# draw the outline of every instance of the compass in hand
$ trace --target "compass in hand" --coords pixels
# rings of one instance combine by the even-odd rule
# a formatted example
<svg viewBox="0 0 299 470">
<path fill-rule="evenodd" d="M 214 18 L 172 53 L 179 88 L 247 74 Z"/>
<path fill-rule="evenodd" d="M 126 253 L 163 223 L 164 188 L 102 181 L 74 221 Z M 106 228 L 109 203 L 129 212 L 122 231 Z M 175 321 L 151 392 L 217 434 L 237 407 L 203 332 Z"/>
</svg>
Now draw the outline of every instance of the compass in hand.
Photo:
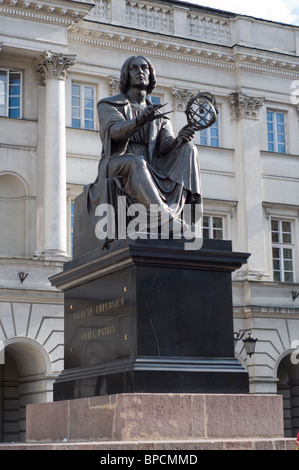
<svg viewBox="0 0 299 470">
<path fill-rule="evenodd" d="M 214 96 L 210 93 L 206 92 L 207 93 L 199 93 L 195 96 L 190 99 L 187 105 L 185 112 L 189 126 L 193 128 L 196 132 L 197 131 L 208 128 L 216 122 L 217 116 L 219 112 Z"/>
</svg>

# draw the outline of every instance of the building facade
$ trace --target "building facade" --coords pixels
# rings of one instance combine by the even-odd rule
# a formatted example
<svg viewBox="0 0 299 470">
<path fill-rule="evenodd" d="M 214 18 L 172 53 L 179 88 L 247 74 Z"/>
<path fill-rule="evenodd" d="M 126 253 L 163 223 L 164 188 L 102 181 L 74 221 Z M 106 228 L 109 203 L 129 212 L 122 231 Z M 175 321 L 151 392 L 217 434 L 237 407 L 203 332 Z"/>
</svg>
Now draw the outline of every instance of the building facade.
<svg viewBox="0 0 299 470">
<path fill-rule="evenodd" d="M 0 441 L 21 441 L 25 439 L 25 404 L 52 400 L 53 382 L 63 368 L 63 296 L 49 283 L 49 277 L 62 269 L 62 264 L 72 256 L 72 233 L 73 201 L 96 176 L 101 147 L 96 112 L 97 101 L 118 91 L 120 66 L 131 55 L 143 55 L 149 58 L 155 67 L 158 80 L 153 99 L 168 104 L 175 133 L 186 123 L 185 110 L 188 99 L 199 91 L 214 93 L 220 111 L 217 123 L 204 132 L 196 133 L 194 142 L 198 146 L 204 201 L 204 236 L 232 240 L 233 250 L 251 253 L 248 263 L 233 275 L 234 331 L 250 330 L 253 337 L 258 338 L 255 354 L 247 357 L 242 339 L 236 343 L 236 357 L 249 370 L 251 394 L 283 394 L 286 438 L 299 432 L 299 295 L 299 98 L 299 27 L 265 21 L 177 1 L 80 0 L 1 0 L 0 5 L 0 211 L 1 216 L 0 263 Z"/>
</svg>

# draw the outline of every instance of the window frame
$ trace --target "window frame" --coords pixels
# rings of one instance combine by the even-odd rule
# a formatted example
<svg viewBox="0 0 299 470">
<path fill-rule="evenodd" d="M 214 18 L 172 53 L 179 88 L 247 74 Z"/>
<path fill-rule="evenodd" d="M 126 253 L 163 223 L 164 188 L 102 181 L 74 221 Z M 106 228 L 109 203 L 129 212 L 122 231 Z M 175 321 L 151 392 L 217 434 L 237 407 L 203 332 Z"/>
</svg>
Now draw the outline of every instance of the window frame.
<svg viewBox="0 0 299 470">
<path fill-rule="evenodd" d="M 203 234 L 205 230 L 208 230 L 209 234 L 209 236 L 207 237 L 203 236 L 204 239 L 212 239 L 225 240 L 226 233 L 225 230 L 225 218 L 223 215 L 213 214 L 205 214 L 204 212 L 203 216 L 202 223 Z M 222 223 L 222 227 L 221 229 L 215 228 L 214 227 L 214 219 L 221 219 Z M 222 232 L 222 238 L 220 238 L 214 237 L 214 230 L 218 231 L 219 230 L 223 231 Z M 204 224 L 204 218 L 207 217 L 208 219 L 208 226 L 207 228 Z"/>
<path fill-rule="evenodd" d="M 5 97 L 6 101 L 5 108 L 5 113 L 4 115 L 0 114 L 0 117 L 3 117 L 13 119 L 22 119 L 23 109 L 22 103 L 23 101 L 23 72 L 20 70 L 0 67 L 0 72 L 5 72 L 7 77 L 6 84 Z M 10 95 L 11 78 L 11 74 L 19 74 L 20 80 L 20 84 L 19 86 L 20 90 L 20 94 L 18 95 L 19 99 L 19 106 L 17 107 L 10 106 L 10 97 L 14 95 Z M 19 117 L 12 116 L 9 111 L 13 109 L 19 109 Z"/>
<path fill-rule="evenodd" d="M 294 221 L 290 219 L 285 218 L 276 216 L 271 216 L 270 222 L 271 238 L 272 271 L 273 282 L 292 283 L 296 283 L 295 251 L 294 234 Z M 287 242 L 283 241 L 283 235 L 288 233 L 292 234 L 291 235 L 291 242 Z M 287 223 L 290 224 L 291 231 L 289 232 L 283 231 L 283 223 Z M 292 270 L 285 269 L 285 262 L 290 261 L 291 259 L 292 265 Z M 278 231 L 274 231 L 272 228 L 272 222 L 278 222 Z M 286 258 L 284 252 L 286 250 L 290 250 L 292 255 L 291 258 Z M 273 241 L 273 233 L 278 233 L 278 241 Z M 279 250 L 279 257 L 277 258 L 274 257 L 274 249 Z M 292 280 L 286 280 L 287 273 L 292 273 Z M 279 261 L 279 270 L 275 268 L 274 261 Z M 276 279 L 275 272 L 279 272 L 279 279 Z"/>
<path fill-rule="evenodd" d="M 219 148 L 221 147 L 220 142 L 221 137 L 220 132 L 220 122 L 219 117 L 218 115 L 216 122 L 211 126 L 210 127 L 200 131 L 199 134 L 199 144 L 202 146 L 210 147 L 215 148 Z M 215 138 L 211 136 L 211 130 L 214 126 L 214 128 L 216 127 L 218 131 L 218 145 L 213 145 L 211 144 L 211 140 Z M 205 138 L 207 139 L 207 143 L 202 143 L 202 139 Z M 203 134 L 205 133 L 206 135 Z"/>
<path fill-rule="evenodd" d="M 287 115 L 287 111 L 278 109 L 274 109 L 268 108 L 266 111 L 267 138 L 267 147 L 268 151 L 272 153 L 287 154 L 288 148 L 287 130 L 288 122 Z M 278 135 L 281 135 L 281 133 L 278 133 L 277 127 L 279 123 L 277 121 L 277 115 L 280 114 L 284 116 L 284 144 L 278 143 Z M 273 113 L 275 119 L 270 123 L 273 123 L 274 130 L 273 131 L 273 142 L 270 142 L 269 137 L 270 132 L 268 127 L 270 122 L 268 119 L 268 113 Z M 279 151 L 279 145 L 284 145 L 284 151 Z M 273 144 L 273 150 L 269 149 L 271 144 Z"/>
<path fill-rule="evenodd" d="M 96 131 L 96 103 L 97 87 L 92 83 L 83 83 L 79 81 L 72 80 L 71 85 L 71 126 L 73 129 L 77 129 L 91 131 Z M 93 108 L 86 108 L 85 105 L 85 93 L 86 95 L 85 88 L 93 88 Z M 85 110 L 90 110 L 93 109 L 93 119 L 85 118 Z M 80 95 L 78 96 L 73 94 L 73 86 L 79 86 L 80 90 Z M 73 108 L 79 109 L 79 118 L 73 116 Z M 79 98 L 79 106 L 74 106 L 73 102 L 73 98 Z M 89 128 L 85 126 L 85 121 L 93 122 L 93 127 Z M 79 127 L 74 126 L 73 120 L 78 120 L 80 123 Z"/>
</svg>

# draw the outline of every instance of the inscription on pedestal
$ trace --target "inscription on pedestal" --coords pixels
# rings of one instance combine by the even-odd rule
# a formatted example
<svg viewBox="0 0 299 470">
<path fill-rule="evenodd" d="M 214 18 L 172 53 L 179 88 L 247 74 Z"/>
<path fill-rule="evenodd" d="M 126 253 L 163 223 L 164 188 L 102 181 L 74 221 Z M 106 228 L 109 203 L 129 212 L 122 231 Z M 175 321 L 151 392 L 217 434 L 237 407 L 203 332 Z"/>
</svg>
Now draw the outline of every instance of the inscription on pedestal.
<svg viewBox="0 0 299 470">
<path fill-rule="evenodd" d="M 130 293 L 131 289 L 129 270 L 122 273 L 91 281 L 71 289 L 65 294 L 65 367 L 69 368 L 92 365 L 123 358 L 130 357 L 132 346 L 132 336 L 135 316 L 132 312 Z"/>
</svg>

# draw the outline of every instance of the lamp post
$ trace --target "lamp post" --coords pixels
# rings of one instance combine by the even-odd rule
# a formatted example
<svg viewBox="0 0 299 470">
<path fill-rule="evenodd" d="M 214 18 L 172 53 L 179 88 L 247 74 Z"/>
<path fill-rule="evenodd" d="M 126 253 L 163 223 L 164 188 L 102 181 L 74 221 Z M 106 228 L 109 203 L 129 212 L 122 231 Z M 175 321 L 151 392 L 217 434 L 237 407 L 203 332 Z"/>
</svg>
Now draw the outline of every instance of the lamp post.
<svg viewBox="0 0 299 470">
<path fill-rule="evenodd" d="M 257 338 L 255 339 L 251 337 L 252 331 L 251 329 L 246 329 L 244 330 L 240 330 L 239 333 L 235 332 L 234 333 L 234 344 L 236 345 L 237 342 L 243 338 L 246 332 L 249 332 L 247 338 L 243 339 L 245 350 L 248 356 L 250 357 L 254 354 L 255 350 L 256 343 L 258 339 Z"/>
</svg>

